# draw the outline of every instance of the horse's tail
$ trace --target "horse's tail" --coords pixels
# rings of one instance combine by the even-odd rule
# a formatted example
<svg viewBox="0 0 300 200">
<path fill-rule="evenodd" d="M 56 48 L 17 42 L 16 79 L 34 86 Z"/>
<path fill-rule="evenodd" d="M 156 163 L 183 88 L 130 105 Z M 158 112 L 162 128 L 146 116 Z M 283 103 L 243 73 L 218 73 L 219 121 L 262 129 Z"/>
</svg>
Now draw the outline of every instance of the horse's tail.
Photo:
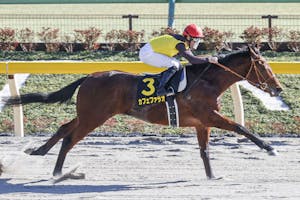
<svg viewBox="0 0 300 200">
<path fill-rule="evenodd" d="M 34 103 L 55 103 L 57 102 L 62 103 L 66 102 L 71 99 L 77 88 L 87 77 L 83 77 L 61 89 L 57 91 L 50 93 L 45 94 L 41 93 L 33 93 L 23 94 L 19 96 L 15 97 L 11 97 L 4 100 L 5 104 L 8 105 L 16 105 Z"/>
</svg>

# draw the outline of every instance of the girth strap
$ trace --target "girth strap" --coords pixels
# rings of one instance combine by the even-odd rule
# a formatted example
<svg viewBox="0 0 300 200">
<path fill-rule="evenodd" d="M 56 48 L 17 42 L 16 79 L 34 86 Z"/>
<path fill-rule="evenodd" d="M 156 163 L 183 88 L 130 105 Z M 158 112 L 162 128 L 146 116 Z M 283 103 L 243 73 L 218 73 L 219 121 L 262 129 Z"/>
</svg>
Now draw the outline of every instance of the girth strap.
<svg viewBox="0 0 300 200">
<path fill-rule="evenodd" d="M 177 101 L 176 100 L 175 95 L 170 95 L 172 96 L 166 96 L 166 104 L 168 117 L 169 125 L 173 127 L 179 127 L 179 117 Z"/>
</svg>

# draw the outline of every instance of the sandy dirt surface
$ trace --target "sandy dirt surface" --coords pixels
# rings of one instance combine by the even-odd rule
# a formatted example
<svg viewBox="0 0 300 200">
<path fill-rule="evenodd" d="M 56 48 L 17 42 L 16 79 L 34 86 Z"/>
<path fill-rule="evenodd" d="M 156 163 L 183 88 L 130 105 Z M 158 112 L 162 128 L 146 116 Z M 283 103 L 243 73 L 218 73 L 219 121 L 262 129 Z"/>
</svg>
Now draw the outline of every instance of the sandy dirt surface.
<svg viewBox="0 0 300 200">
<path fill-rule="evenodd" d="M 119 136 L 109 137 L 87 137 L 72 149 L 66 160 L 63 171 L 67 171 L 78 164 L 81 164 L 77 171 L 85 174 L 85 179 L 76 180 L 69 179 L 56 184 L 52 183 L 52 172 L 60 145 L 56 145 L 45 157 L 25 155 L 22 151 L 31 141 L 31 145 L 38 146 L 48 139 L 48 137 L 35 137 L 29 136 L 22 138 L 7 136 L 0 137 L 0 159 L 6 170 L 0 177 L 0 199 L 20 199 L 24 200 L 43 199 L 106 199 L 132 199 L 136 200 L 163 199 L 181 200 L 186 199 L 252 199 L 300 199 L 300 138 L 285 138 L 273 137 L 264 139 L 271 143 L 279 152 L 279 156 L 270 156 L 250 142 L 238 143 L 236 137 L 220 136 L 211 138 L 211 154 L 212 166 L 216 176 L 224 178 L 220 180 L 210 181 L 206 179 L 203 163 L 200 158 L 198 145 L 194 134 L 183 137 L 140 136 L 124 137 Z"/>
</svg>

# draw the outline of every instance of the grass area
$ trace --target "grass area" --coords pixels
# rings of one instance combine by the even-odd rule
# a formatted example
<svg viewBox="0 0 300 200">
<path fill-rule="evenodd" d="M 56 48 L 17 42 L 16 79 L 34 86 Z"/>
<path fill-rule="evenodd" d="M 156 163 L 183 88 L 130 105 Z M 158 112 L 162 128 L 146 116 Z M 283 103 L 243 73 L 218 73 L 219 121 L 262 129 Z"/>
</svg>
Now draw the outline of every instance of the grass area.
<svg viewBox="0 0 300 200">
<path fill-rule="evenodd" d="M 262 52 L 262 55 L 269 61 L 286 61 L 291 62 L 295 61 L 300 62 L 300 52 L 281 52 L 279 53 L 271 51 L 265 51 L 267 52 Z"/>
<path fill-rule="evenodd" d="M 137 14 L 168 15 L 168 3 L 136 3 L 130 4 L 124 3 L 122 4 L 113 3 L 109 4 L 60 4 L 58 10 L 56 4 L 30 4 L 8 5 L 1 5 L 0 10 L 1 14 L 77 14 L 97 14 L 110 15 Z M 300 13 L 300 8 L 299 3 L 176 3 L 175 8 L 175 15 L 193 14 L 198 15 L 215 15 L 213 14 L 228 15 L 234 14 L 237 15 L 266 15 L 270 14 L 275 15 L 289 15 L 293 14 L 295 15 Z"/>
<path fill-rule="evenodd" d="M 7 80 L 7 76 L 6 75 L 2 75 L 1 73 L 0 78 L 0 92 L 2 90 L 7 81 L 5 80 Z"/>
<path fill-rule="evenodd" d="M 254 97 L 250 92 L 242 88 L 241 89 L 244 105 L 246 126 L 252 131 L 261 134 L 282 134 L 287 133 L 300 134 L 300 75 L 277 75 L 284 87 L 284 91 L 281 95 L 284 101 L 290 106 L 291 110 L 287 111 L 271 111 L 266 109 L 259 100 Z M 28 105 L 24 106 L 25 133 L 54 133 L 60 125 L 75 117 L 75 98 L 68 104 L 41 105 L 37 104 Z M 30 54 L 22 52 L 9 52 L 5 54 L 5 59 L 16 60 L 48 60 L 61 59 L 84 60 L 99 60 L 128 61 L 137 60 L 137 54 L 121 52 L 120 53 L 98 52 L 81 52 L 70 54 L 65 53 L 47 54 L 43 52 L 35 52 Z M 177 134 L 194 132 L 193 128 L 172 128 L 146 123 L 124 115 L 117 115 L 109 120 L 102 126 L 95 131 L 131 133 L 133 132 L 152 133 L 177 133 Z M 31 75 L 26 84 L 20 91 L 22 93 L 37 92 L 51 92 L 59 89 L 83 75 Z M 5 108 L 0 114 L 0 132 L 13 132 L 12 108 Z M 277 53 L 265 52 L 268 60 L 278 58 L 283 61 L 292 61 L 299 59 L 299 54 L 295 53 Z M 228 91 L 223 96 L 222 105 L 222 113 L 233 119 L 233 107 L 230 93 Z M 0 76 L 0 83 L 5 81 L 6 75 Z"/>
</svg>

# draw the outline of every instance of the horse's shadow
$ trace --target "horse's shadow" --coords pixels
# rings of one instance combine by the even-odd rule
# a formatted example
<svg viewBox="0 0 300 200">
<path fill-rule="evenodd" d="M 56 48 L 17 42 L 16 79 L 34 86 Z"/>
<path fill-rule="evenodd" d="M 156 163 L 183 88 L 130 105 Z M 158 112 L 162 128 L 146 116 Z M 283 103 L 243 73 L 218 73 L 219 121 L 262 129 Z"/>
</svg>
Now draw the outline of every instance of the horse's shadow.
<svg viewBox="0 0 300 200">
<path fill-rule="evenodd" d="M 188 181 L 179 181 L 169 182 L 157 183 L 153 183 L 146 185 L 121 185 L 123 184 L 117 185 L 50 185 L 29 185 L 33 183 L 45 182 L 49 180 L 42 180 L 34 182 L 15 184 L 8 183 L 9 179 L 0 179 L 0 195 L 3 194 L 29 192 L 33 193 L 62 194 L 86 193 L 91 193 L 95 192 L 98 193 L 111 192 L 115 191 L 116 192 L 120 191 L 135 190 L 150 189 L 168 187 L 166 185 L 179 183 L 184 182 Z"/>
</svg>

